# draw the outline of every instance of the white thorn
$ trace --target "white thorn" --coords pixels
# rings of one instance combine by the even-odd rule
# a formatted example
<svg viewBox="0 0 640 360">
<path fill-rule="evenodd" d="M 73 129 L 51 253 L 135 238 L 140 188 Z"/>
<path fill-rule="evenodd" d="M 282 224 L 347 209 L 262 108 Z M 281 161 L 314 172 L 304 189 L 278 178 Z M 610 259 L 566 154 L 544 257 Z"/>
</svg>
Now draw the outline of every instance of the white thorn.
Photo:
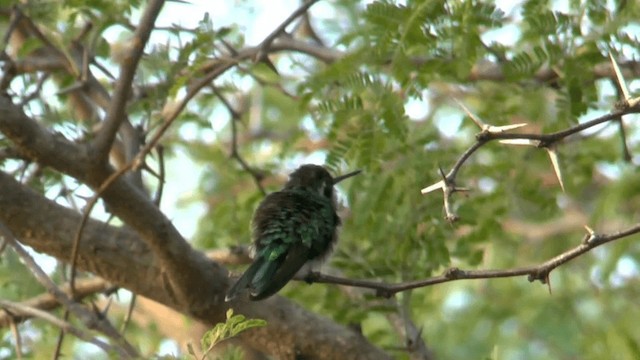
<svg viewBox="0 0 640 360">
<path fill-rule="evenodd" d="M 530 146 L 532 146 L 536 147 L 540 144 L 538 140 L 526 139 L 505 139 L 503 140 L 499 140 L 500 143 L 511 145 Z"/>
<path fill-rule="evenodd" d="M 618 83 L 622 91 L 624 99 L 628 101 L 631 97 L 624 78 L 618 65 L 610 51 L 609 55 Z"/>
<path fill-rule="evenodd" d="M 590 236 L 594 236 L 595 235 L 595 231 L 587 225 L 584 225 L 585 230 L 587 231 Z"/>
<path fill-rule="evenodd" d="M 629 99 L 627 100 L 628 106 L 631 108 L 633 108 L 639 105 L 637 104 L 640 104 L 640 97 L 635 97 L 637 98 Z"/>
<path fill-rule="evenodd" d="M 564 185 L 561 171 L 558 158 L 557 153 L 554 148 L 549 148 L 545 149 L 547 150 L 555 172 L 561 187 L 562 191 L 565 192 L 565 188 Z"/>
<path fill-rule="evenodd" d="M 454 98 L 454 100 L 465 112 L 472 120 L 481 130 L 486 130 L 487 126 L 484 122 L 469 110 L 463 103 L 458 100 Z"/>
<path fill-rule="evenodd" d="M 438 181 L 438 182 L 427 187 L 422 189 L 421 192 L 422 194 L 426 194 L 430 192 L 432 192 L 439 189 L 444 189 L 445 185 L 444 180 L 443 180 Z"/>
<path fill-rule="evenodd" d="M 515 129 L 529 125 L 526 123 L 519 123 L 517 124 L 508 125 L 500 126 L 489 126 L 488 131 L 491 133 L 503 133 L 507 131 Z"/>
</svg>

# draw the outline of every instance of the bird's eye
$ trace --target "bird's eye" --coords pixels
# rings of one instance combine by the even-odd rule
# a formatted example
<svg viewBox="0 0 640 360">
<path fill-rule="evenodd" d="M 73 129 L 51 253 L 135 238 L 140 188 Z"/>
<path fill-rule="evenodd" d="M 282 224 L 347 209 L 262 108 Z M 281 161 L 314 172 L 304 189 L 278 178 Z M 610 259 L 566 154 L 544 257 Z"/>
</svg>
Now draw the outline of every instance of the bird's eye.
<svg viewBox="0 0 640 360">
<path fill-rule="evenodd" d="M 330 182 L 325 182 L 324 187 L 324 194 L 326 197 L 331 198 L 332 196 L 333 188 L 333 184 Z"/>
</svg>

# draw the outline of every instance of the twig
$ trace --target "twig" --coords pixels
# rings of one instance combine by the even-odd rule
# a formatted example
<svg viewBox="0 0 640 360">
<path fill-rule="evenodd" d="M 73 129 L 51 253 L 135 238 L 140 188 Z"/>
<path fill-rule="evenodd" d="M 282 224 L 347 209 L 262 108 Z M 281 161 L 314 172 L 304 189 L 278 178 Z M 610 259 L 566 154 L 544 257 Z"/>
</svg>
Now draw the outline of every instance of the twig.
<svg viewBox="0 0 640 360">
<path fill-rule="evenodd" d="M 15 341 L 15 346 L 17 358 L 19 360 L 23 359 L 22 358 L 22 340 L 16 321 L 13 321 L 13 316 L 11 319 L 10 325 L 11 331 L 14 337 Z"/>
<path fill-rule="evenodd" d="M 144 48 L 148 41 L 156 19 L 164 3 L 164 0 L 151 0 L 147 5 L 140 21 L 140 23 L 133 36 L 127 43 L 131 46 L 126 52 L 126 58 L 121 62 L 119 76 L 101 131 L 97 135 L 93 143 L 99 162 L 103 163 L 107 160 L 110 149 L 120 125 L 125 117 L 125 110 L 133 79 L 137 70 L 139 61 L 143 53 Z"/>
<path fill-rule="evenodd" d="M 22 107 L 39 96 L 42 89 L 45 81 L 48 79 L 50 74 L 46 73 L 38 77 L 35 90 L 22 98 L 18 106 Z"/>
<path fill-rule="evenodd" d="M 56 341 L 56 346 L 54 352 L 53 359 L 56 360 L 60 358 L 65 334 L 65 331 L 61 328 Z M 63 321 L 68 321 L 69 316 L 69 312 L 67 309 L 64 314 L 64 318 Z"/>
<path fill-rule="evenodd" d="M 460 157 L 456 162 L 450 171 L 446 174 L 445 179 L 450 182 L 453 182 L 457 175 L 460 169 L 467 159 L 480 148 L 485 145 L 486 141 L 480 139 L 466 150 Z"/>
<path fill-rule="evenodd" d="M 137 352 L 133 346 L 126 341 L 111 325 L 106 319 L 101 319 L 79 304 L 71 300 L 49 277 L 40 267 L 26 250 L 17 241 L 9 229 L 4 223 L 0 222 L 0 233 L 14 250 L 34 275 L 37 280 L 46 288 L 48 292 L 55 296 L 58 301 L 64 305 L 66 309 L 78 317 L 88 328 L 98 330 L 110 338 L 114 339 L 119 345 L 116 349 L 119 353 L 128 358 L 138 356 Z"/>
<path fill-rule="evenodd" d="M 260 47 L 262 53 L 267 52 L 273 41 L 285 31 L 286 27 L 290 25 L 293 21 L 304 13 L 319 0 L 309 0 L 305 2 L 288 17 L 261 42 Z M 258 55 L 258 59 L 262 58 Z"/>
<path fill-rule="evenodd" d="M 617 121 L 619 128 L 619 132 L 621 140 L 622 148 L 623 159 L 627 162 L 630 163 L 632 159 L 632 157 L 628 146 L 625 125 L 622 118 L 618 118 Z"/>
<path fill-rule="evenodd" d="M 157 207 L 159 208 L 163 193 L 165 181 L 165 171 L 164 152 L 164 148 L 161 144 L 156 149 L 158 156 L 159 171 L 158 178 L 158 186 L 155 194 L 153 200 Z"/>
<path fill-rule="evenodd" d="M 443 179 L 436 183 L 427 187 L 422 190 L 423 194 L 439 189 L 443 190 L 444 196 L 444 205 L 446 217 L 449 221 L 454 221 L 458 219 L 457 215 L 453 212 L 450 202 L 451 196 L 454 192 L 468 190 L 463 188 L 458 188 L 455 186 L 457 174 L 463 165 L 475 152 L 488 143 L 492 141 L 497 140 L 522 142 L 522 144 L 535 146 L 539 148 L 551 149 L 559 142 L 570 136 L 590 128 L 604 123 L 610 121 L 619 119 L 626 114 L 638 112 L 638 110 L 630 106 L 620 110 L 616 110 L 612 112 L 583 123 L 579 124 L 557 132 L 546 134 L 522 133 L 511 133 L 493 130 L 491 126 L 484 126 L 481 132 L 476 135 L 476 142 L 469 147 L 458 159 L 450 170 L 446 175 L 441 175 Z M 500 127 L 493 127 L 494 130 Z M 478 120 L 474 118 L 474 123 Z"/>
<path fill-rule="evenodd" d="M 165 106 L 163 113 L 165 119 L 150 141 L 146 144 L 130 162 L 106 178 L 98 188 L 85 207 L 82 220 L 74 238 L 74 243 L 71 260 L 72 267 L 70 283 L 73 290 L 79 245 L 83 231 L 90 214 L 98 200 L 105 190 L 121 176 L 130 170 L 136 169 L 144 164 L 144 159 L 149 152 L 155 147 L 164 134 L 180 114 L 187 104 L 200 90 L 214 79 L 236 63 L 236 60 L 226 62 L 222 62 L 221 66 L 216 68 L 192 86 L 182 100 L 172 106 Z"/>
<path fill-rule="evenodd" d="M 131 320 L 133 315 L 133 311 L 135 307 L 137 297 L 137 293 L 132 293 L 132 296 L 129 304 L 127 313 L 124 319 L 121 327 L 120 332 L 124 334 Z"/>
<path fill-rule="evenodd" d="M 623 158 L 626 162 L 631 162 L 632 158 L 628 147 L 627 140 L 626 132 L 624 124 L 622 117 L 619 117 L 617 121 L 619 128 L 619 133 L 621 138 Z M 611 80 L 616 90 L 618 98 L 624 98 L 624 92 L 622 87 L 621 87 L 619 82 L 612 78 Z M 614 66 L 614 68 L 617 68 L 617 62 Z"/>
<path fill-rule="evenodd" d="M 75 281 L 77 269 L 77 263 L 79 252 L 80 243 L 83 231 L 89 218 L 90 213 L 104 191 L 116 180 L 127 171 L 133 167 L 133 161 L 116 172 L 112 173 L 101 185 L 92 197 L 88 201 L 84 208 L 82 219 L 74 237 L 74 242 L 72 248 L 70 266 L 71 264 L 70 286 L 71 296 L 75 298 Z M 139 158 L 137 156 L 134 161 Z"/>
<path fill-rule="evenodd" d="M 274 81 L 270 82 L 263 79 L 254 73 L 253 69 L 241 65 L 236 66 L 241 74 L 245 74 L 249 76 L 253 79 L 260 85 L 264 87 L 272 87 L 274 88 L 287 97 L 294 101 L 299 101 L 299 96 L 289 93 L 282 85 L 279 81 Z"/>
<path fill-rule="evenodd" d="M 106 353 L 116 353 L 125 358 L 131 358 L 131 356 L 117 347 L 113 346 L 94 337 L 68 322 L 58 318 L 45 311 L 29 307 L 22 304 L 0 299 L 0 307 L 10 310 L 18 315 L 23 315 L 39 318 L 57 327 L 66 332 L 68 332 L 83 340 L 93 344 L 101 348 Z"/>
<path fill-rule="evenodd" d="M 257 46 L 258 50 L 255 55 L 254 62 L 263 62 L 277 74 L 277 69 L 266 55 L 271 51 L 271 46 L 275 39 L 285 32 L 287 26 L 288 26 L 297 18 L 303 14 L 313 5 L 320 0 L 308 0 L 292 13 Z"/>
<path fill-rule="evenodd" d="M 0 52 L 4 53 L 9 45 L 9 41 L 19 22 L 22 16 L 22 12 L 18 8 L 17 6 L 14 6 L 10 16 L 10 20 L 2 40 L 2 44 L 0 50 Z"/>
<path fill-rule="evenodd" d="M 115 287 L 102 278 L 91 278 L 89 279 L 82 279 L 77 285 L 77 297 L 82 298 L 99 293 L 109 293 Z M 44 293 L 20 302 L 28 307 L 35 308 L 45 311 L 53 310 L 57 308 L 62 304 L 50 293 L 46 292 Z M 29 317 L 23 316 L 21 317 L 11 316 L 7 313 L 0 312 L 0 327 L 8 326 L 11 321 L 20 322 L 27 320 Z M 69 284 L 60 285 L 60 289 L 66 294 L 69 295 Z"/>
<path fill-rule="evenodd" d="M 550 272 L 556 268 L 589 251 L 604 244 L 636 234 L 640 232 L 640 223 L 625 230 L 605 235 L 600 235 L 593 233 L 587 234 L 581 244 L 558 255 L 536 266 L 501 270 L 464 270 L 454 267 L 447 270 L 441 275 L 419 280 L 392 284 L 378 281 L 368 280 L 348 279 L 320 273 L 312 273 L 305 278 L 295 278 L 299 280 L 321 283 L 327 283 L 372 289 L 376 291 L 377 296 L 388 298 L 399 292 L 413 289 L 426 287 L 442 283 L 460 280 L 473 279 L 506 278 L 527 275 L 530 282 L 538 280 L 547 284 Z"/>
<path fill-rule="evenodd" d="M 220 92 L 216 87 L 212 86 L 212 90 L 214 93 L 221 101 L 231 116 L 230 123 L 231 121 L 231 132 L 232 137 L 230 157 L 236 160 L 242 168 L 251 175 L 256 185 L 263 196 L 266 195 L 266 191 L 261 181 L 264 179 L 264 174 L 248 165 L 248 164 L 240 154 L 238 150 L 238 137 L 237 124 L 240 120 L 241 114 L 235 110 L 229 102 Z"/>
<path fill-rule="evenodd" d="M 390 313 L 387 316 L 392 326 L 396 328 L 400 336 L 403 336 L 405 340 L 405 346 L 399 349 L 407 352 L 410 360 L 435 360 L 435 354 L 427 345 L 422 336 L 422 329 L 417 328 L 411 317 L 411 292 L 406 292 L 401 299 L 388 299 L 387 301 L 392 302 L 398 311 Z"/>
</svg>

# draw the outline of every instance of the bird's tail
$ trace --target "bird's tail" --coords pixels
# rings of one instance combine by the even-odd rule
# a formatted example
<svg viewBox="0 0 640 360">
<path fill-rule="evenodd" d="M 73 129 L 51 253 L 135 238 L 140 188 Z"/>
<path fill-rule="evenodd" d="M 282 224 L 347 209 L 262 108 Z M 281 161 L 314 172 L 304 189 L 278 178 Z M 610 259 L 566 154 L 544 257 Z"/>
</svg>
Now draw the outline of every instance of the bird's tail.
<svg viewBox="0 0 640 360">
<path fill-rule="evenodd" d="M 228 291 L 224 301 L 229 301 L 235 298 L 248 288 L 250 291 L 250 300 L 262 300 L 274 294 L 284 287 L 295 275 L 308 259 L 309 248 L 305 246 L 293 246 L 287 253 L 275 259 L 268 259 L 259 255 L 244 273 Z"/>
<path fill-rule="evenodd" d="M 274 294 L 284 287 L 296 274 L 301 267 L 305 264 L 308 259 L 308 253 L 309 249 L 305 246 L 293 246 L 286 254 L 273 261 L 268 261 L 258 274 L 256 274 L 251 285 L 252 290 L 250 294 L 251 300 L 259 300 L 264 299 Z"/>
<path fill-rule="evenodd" d="M 264 264 L 264 258 L 257 258 L 242 275 L 231 287 L 228 291 L 224 301 L 230 301 L 235 298 L 243 291 L 248 288 L 253 281 L 255 275 L 258 271 Z"/>
</svg>

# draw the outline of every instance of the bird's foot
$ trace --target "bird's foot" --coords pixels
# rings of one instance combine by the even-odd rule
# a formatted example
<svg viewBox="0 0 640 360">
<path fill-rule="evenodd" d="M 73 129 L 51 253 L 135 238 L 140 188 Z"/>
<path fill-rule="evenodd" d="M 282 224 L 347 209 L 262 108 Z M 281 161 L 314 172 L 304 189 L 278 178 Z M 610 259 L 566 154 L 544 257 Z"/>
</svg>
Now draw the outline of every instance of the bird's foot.
<svg viewBox="0 0 640 360">
<path fill-rule="evenodd" d="M 305 275 L 304 280 L 306 283 L 311 284 L 317 281 L 321 278 L 321 274 L 319 271 L 315 271 L 311 270 Z"/>
</svg>

